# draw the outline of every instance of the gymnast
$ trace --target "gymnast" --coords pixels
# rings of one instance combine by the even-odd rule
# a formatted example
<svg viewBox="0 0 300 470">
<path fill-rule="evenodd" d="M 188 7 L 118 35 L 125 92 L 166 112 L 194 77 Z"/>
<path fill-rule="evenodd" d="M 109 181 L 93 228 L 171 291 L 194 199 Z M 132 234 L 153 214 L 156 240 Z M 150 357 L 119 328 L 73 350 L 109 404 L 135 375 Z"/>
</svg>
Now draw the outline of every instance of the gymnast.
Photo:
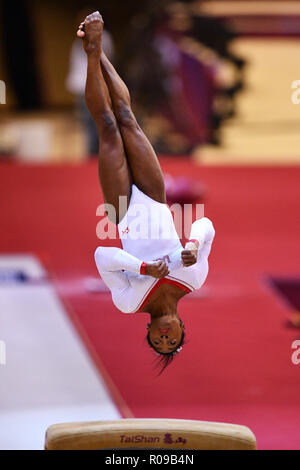
<svg viewBox="0 0 300 470">
<path fill-rule="evenodd" d="M 211 221 L 204 216 L 192 224 L 190 239 L 183 249 L 176 231 L 171 212 L 167 206 L 163 175 L 156 155 L 149 141 L 139 126 L 133 113 L 128 89 L 102 50 L 101 41 L 104 24 L 102 17 L 99 12 L 93 12 L 80 24 L 76 35 L 82 39 L 84 49 L 87 55 L 87 74 L 85 95 L 88 108 L 97 125 L 100 144 L 98 168 L 105 206 L 115 208 L 114 212 L 107 210 L 108 216 L 117 226 L 123 249 L 112 247 L 98 247 L 95 252 L 95 260 L 99 273 L 111 292 L 113 301 L 117 308 L 124 313 L 145 312 L 150 315 L 150 322 L 147 326 L 147 340 L 150 347 L 154 349 L 159 356 L 163 371 L 181 349 L 185 339 L 184 324 L 178 315 L 177 304 L 182 297 L 202 286 L 208 274 L 208 258 L 215 232 Z M 137 236 L 137 221 L 138 213 L 143 215 L 143 235 Z"/>
</svg>

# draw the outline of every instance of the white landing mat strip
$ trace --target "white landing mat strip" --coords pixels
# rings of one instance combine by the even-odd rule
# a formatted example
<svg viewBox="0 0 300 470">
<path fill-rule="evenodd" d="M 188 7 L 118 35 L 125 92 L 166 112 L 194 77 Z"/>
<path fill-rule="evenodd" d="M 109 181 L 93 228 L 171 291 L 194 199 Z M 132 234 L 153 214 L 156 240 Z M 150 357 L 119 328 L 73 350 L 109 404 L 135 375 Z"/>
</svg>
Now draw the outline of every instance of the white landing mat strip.
<svg viewBox="0 0 300 470">
<path fill-rule="evenodd" d="M 72 324 L 51 283 L 46 280 L 46 272 L 36 257 L 31 255 L 0 255 L 0 345 L 5 346 L 6 355 L 0 354 L 0 450 L 43 449 L 46 428 L 50 425 L 59 422 L 120 419 L 120 413 L 111 398 L 105 384 Z"/>
</svg>

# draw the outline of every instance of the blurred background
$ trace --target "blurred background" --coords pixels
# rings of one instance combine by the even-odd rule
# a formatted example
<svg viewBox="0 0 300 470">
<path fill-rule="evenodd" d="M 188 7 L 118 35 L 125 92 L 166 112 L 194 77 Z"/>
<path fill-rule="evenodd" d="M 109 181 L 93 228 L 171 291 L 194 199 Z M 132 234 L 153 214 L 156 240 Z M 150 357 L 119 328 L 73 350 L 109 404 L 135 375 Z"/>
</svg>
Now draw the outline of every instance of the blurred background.
<svg viewBox="0 0 300 470">
<path fill-rule="evenodd" d="M 298 162 L 297 133 L 298 108 L 290 102 L 290 84 L 295 74 L 294 68 L 298 50 L 299 16 L 299 2 L 258 1 L 129 1 L 124 4 L 112 1 L 88 3 L 83 1 L 20 1 L 17 14 L 10 1 L 1 0 L 1 36 L 0 61 L 1 79 L 7 83 L 6 105 L 0 107 L 0 150 L 2 158 L 53 162 L 82 161 L 97 152 L 97 139 L 83 100 L 85 73 L 85 58 L 76 35 L 76 27 L 89 11 L 101 8 L 106 26 L 105 49 L 131 90 L 136 114 L 158 152 L 168 154 L 192 155 L 196 160 L 210 164 L 240 162 L 256 163 L 280 161 Z M 36 141 L 35 149 L 30 144 L 32 135 Z"/>
<path fill-rule="evenodd" d="M 259 448 L 299 448 L 300 370 L 292 345 L 300 338 L 300 249 L 300 156 L 299 121 L 300 107 L 292 96 L 298 89 L 291 86 L 299 77 L 300 29 L 300 1 L 237 1 L 109 0 L 95 1 L 71 0 L 21 0 L 16 4 L 8 0 L 0 0 L 0 339 L 7 345 L 7 363 L 0 366 L 0 448 L 42 448 L 45 427 L 55 422 L 126 417 L 162 417 L 234 422 L 250 426 L 257 436 Z M 130 90 L 135 114 L 158 154 L 165 174 L 169 202 L 205 203 L 205 214 L 213 220 L 216 230 L 208 280 L 198 296 L 184 299 L 180 305 L 189 340 L 184 350 L 158 381 L 153 372 L 151 354 L 144 343 L 145 315 L 123 316 L 112 304 L 109 293 L 100 285 L 92 255 L 100 241 L 96 237 L 96 207 L 103 201 L 97 178 L 98 137 L 84 101 L 86 59 L 76 35 L 77 25 L 93 10 L 99 10 L 105 21 L 104 49 Z"/>
</svg>

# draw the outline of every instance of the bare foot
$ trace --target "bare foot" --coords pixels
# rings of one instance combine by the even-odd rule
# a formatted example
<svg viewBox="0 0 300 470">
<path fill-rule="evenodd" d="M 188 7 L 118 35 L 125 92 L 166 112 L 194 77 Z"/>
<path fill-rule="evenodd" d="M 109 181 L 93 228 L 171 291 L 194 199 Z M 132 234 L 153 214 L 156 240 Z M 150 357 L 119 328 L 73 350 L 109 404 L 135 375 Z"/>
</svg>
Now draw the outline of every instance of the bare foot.
<svg viewBox="0 0 300 470">
<path fill-rule="evenodd" d="M 77 36 L 83 40 L 83 47 L 86 53 L 89 54 L 96 53 L 94 54 L 101 55 L 101 44 L 102 34 L 104 23 L 102 17 L 98 11 L 86 17 L 85 21 L 80 24 L 77 32 Z"/>
</svg>

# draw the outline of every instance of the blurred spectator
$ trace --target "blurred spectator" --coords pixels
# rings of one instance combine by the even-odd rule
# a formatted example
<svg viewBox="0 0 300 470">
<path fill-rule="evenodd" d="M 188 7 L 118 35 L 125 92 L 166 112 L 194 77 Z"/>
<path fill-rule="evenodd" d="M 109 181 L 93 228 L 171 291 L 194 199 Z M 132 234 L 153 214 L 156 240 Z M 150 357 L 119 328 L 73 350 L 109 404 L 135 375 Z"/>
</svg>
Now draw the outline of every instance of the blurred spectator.
<svg viewBox="0 0 300 470">
<path fill-rule="evenodd" d="M 163 64 L 168 71 L 168 79 L 165 80 L 166 86 L 167 99 L 162 110 L 164 114 L 172 124 L 175 130 L 184 136 L 189 143 L 191 149 L 199 144 L 209 141 L 212 124 L 212 102 L 215 91 L 214 72 L 210 67 L 186 52 L 180 47 L 177 42 L 182 37 L 176 37 L 172 31 L 165 28 L 159 32 L 155 39 L 156 46 L 160 53 Z"/>
<path fill-rule="evenodd" d="M 110 18 L 117 38 L 116 48 L 118 53 L 117 68 L 131 91 L 135 113 L 151 140 L 157 152 L 168 153 L 189 154 L 196 146 L 208 143 L 220 144 L 220 128 L 224 120 L 235 114 L 235 95 L 243 86 L 243 74 L 244 60 L 232 54 L 230 45 L 236 34 L 218 19 L 194 13 L 189 1 L 183 2 L 141 0 L 138 6 L 131 10 L 121 13 L 127 26 L 125 30 L 112 13 Z M 68 90 L 76 96 L 76 105 L 88 139 L 88 150 L 90 154 L 98 154 L 98 140 L 96 128 L 85 105 L 84 96 L 86 65 L 86 59 L 79 40 L 73 43 L 70 60 L 70 69 L 66 85 Z M 107 30 L 107 22 L 105 17 L 104 49 L 111 61 L 114 55 L 115 48 L 110 35 Z M 224 64 L 230 64 L 230 70 L 235 71 L 227 84 L 221 81 Z M 80 12 L 78 24 L 90 11 Z"/>
<path fill-rule="evenodd" d="M 225 119 L 235 114 L 235 94 L 243 88 L 243 76 L 244 60 L 231 53 L 230 45 L 236 34 L 218 19 L 194 13 L 188 2 L 148 2 L 142 0 L 143 10 L 132 15 L 123 43 L 118 69 L 131 90 L 137 113 L 145 125 L 150 121 L 153 131 L 146 129 L 157 151 L 161 153 L 171 153 L 188 154 L 195 146 L 207 143 L 220 144 L 219 129 Z M 230 64 L 230 70 L 235 71 L 230 75 L 229 85 L 222 80 L 223 65 Z M 151 116 L 160 124 L 155 125 Z"/>
</svg>

